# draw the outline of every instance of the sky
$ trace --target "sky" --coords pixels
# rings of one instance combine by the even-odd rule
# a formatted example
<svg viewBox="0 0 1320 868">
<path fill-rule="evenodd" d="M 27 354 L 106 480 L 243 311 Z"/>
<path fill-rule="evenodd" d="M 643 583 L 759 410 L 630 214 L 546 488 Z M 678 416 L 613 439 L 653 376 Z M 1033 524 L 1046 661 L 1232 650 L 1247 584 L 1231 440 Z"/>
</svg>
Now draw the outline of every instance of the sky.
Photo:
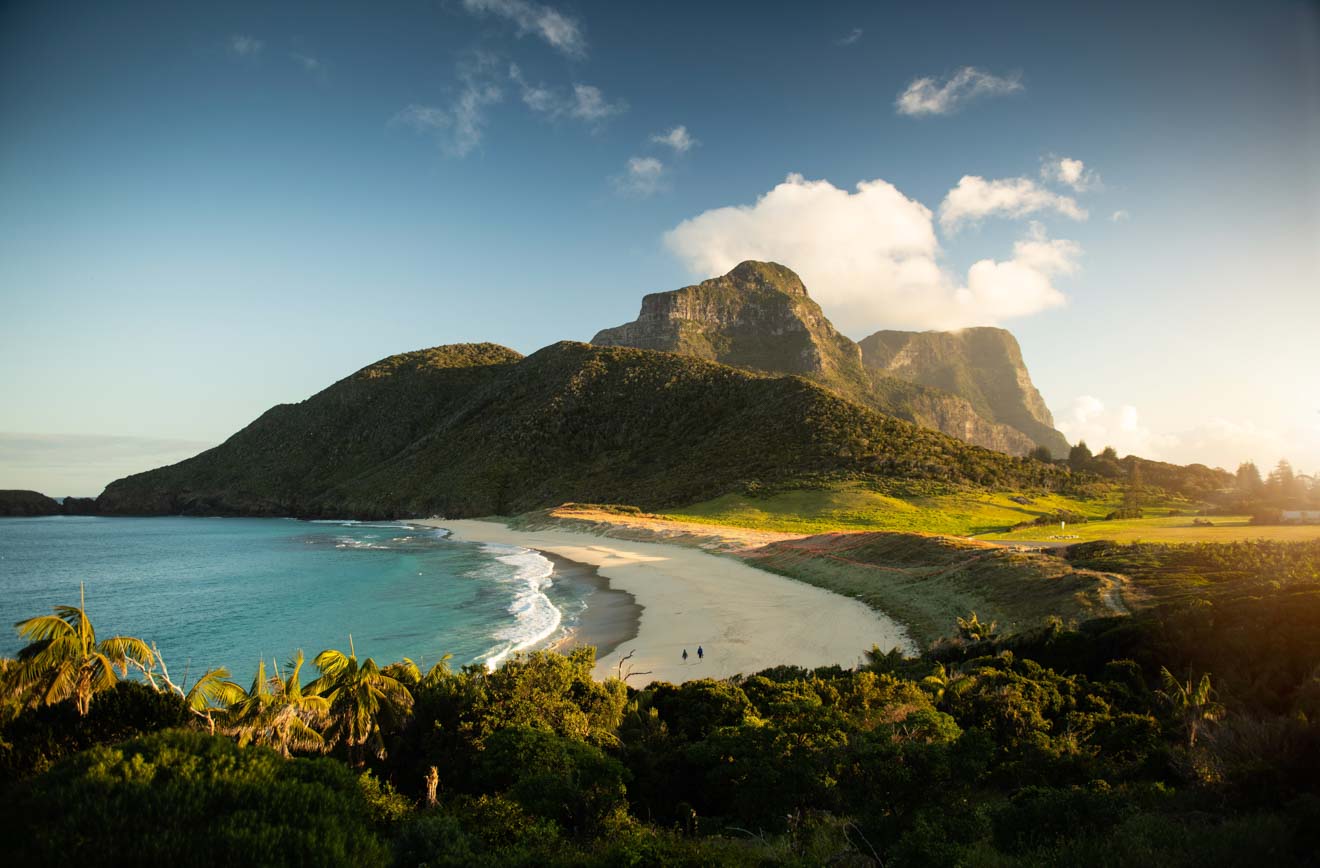
<svg viewBox="0 0 1320 868">
<path fill-rule="evenodd" d="M 1320 16 L 1314 3 L 736 3 L 449 0 L 383 2 L 77 3 L 4 3 L 0 27 L 0 487 L 92 496 L 115 477 L 178 460 L 225 439 L 274 404 L 299 401 L 363 366 L 395 352 L 455 342 L 495 341 L 525 352 L 634 319 L 642 296 L 715 276 L 745 258 L 772 259 L 794 268 L 839 328 L 857 340 L 881 328 L 940 329 L 999 324 L 1017 335 L 1033 378 L 1068 438 L 1157 459 L 1225 466 L 1289 458 L 1302 472 L 1320 471 Z"/>
</svg>

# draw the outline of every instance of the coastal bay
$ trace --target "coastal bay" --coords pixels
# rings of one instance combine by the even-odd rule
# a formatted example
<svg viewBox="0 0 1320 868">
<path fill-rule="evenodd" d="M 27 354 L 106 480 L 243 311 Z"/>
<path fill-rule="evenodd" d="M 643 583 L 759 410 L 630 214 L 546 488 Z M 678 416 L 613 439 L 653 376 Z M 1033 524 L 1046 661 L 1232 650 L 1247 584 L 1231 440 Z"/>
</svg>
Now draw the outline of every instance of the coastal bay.
<svg viewBox="0 0 1320 868">
<path fill-rule="evenodd" d="M 788 661 L 800 666 L 855 665 L 870 647 L 913 649 L 910 640 L 899 623 L 853 599 L 751 567 L 740 561 L 682 545 L 606 538 L 564 529 L 519 530 L 497 521 L 429 519 L 414 523 L 449 530 L 457 540 L 520 546 L 596 567 L 612 588 L 630 593 L 642 608 L 635 635 L 599 657 L 595 677 L 606 678 L 631 671 L 642 684 L 657 680 L 675 682 L 752 673 Z M 583 617 L 574 643 L 595 644 L 590 618 Z M 706 653 L 697 659 L 698 646 Z"/>
</svg>

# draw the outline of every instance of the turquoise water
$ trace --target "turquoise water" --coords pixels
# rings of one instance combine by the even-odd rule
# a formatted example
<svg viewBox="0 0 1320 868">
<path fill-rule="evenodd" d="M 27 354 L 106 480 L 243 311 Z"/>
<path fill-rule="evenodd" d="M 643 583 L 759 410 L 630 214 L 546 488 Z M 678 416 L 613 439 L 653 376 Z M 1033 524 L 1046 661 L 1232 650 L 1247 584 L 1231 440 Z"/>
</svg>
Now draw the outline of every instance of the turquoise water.
<svg viewBox="0 0 1320 868">
<path fill-rule="evenodd" d="M 516 547 L 456 542 L 441 531 L 397 523 L 303 522 L 284 519 L 198 518 L 61 517 L 0 519 L 0 654 L 12 657 L 23 644 L 9 625 L 62 604 L 77 604 L 80 581 L 86 583 L 88 612 L 101 638 L 122 633 L 156 642 L 174 680 L 223 664 L 241 680 L 250 680 L 259 659 L 285 661 L 300 647 L 309 660 L 326 647 L 347 650 L 351 633 L 359 657 L 372 656 L 381 664 L 408 656 L 425 668 L 450 653 L 454 664 L 497 662 L 510 652 L 548 638 L 582 606 L 566 589 L 552 587 L 552 563 L 537 553 Z"/>
</svg>

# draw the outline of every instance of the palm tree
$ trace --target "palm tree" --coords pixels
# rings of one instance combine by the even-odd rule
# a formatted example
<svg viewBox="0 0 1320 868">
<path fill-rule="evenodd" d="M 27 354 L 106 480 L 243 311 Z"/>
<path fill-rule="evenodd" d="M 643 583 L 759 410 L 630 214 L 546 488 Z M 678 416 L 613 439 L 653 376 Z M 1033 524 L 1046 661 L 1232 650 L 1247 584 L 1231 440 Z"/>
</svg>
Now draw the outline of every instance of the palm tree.
<svg viewBox="0 0 1320 868">
<path fill-rule="evenodd" d="M 228 708 L 228 731 L 238 736 L 238 745 L 243 746 L 252 743 L 273 747 L 288 758 L 293 750 L 318 750 L 324 747 L 324 738 L 312 725 L 324 718 L 330 706 L 326 698 L 304 692 L 300 680 L 300 671 L 305 659 L 300 649 L 289 663 L 290 673 L 287 679 L 281 678 L 276 665 L 276 675 L 268 678 L 264 661 L 260 661 L 252 687 Z"/>
<path fill-rule="evenodd" d="M 211 734 L 215 733 L 215 715 L 227 716 L 229 707 L 247 698 L 247 692 L 239 685 L 229 680 L 230 672 L 226 667 L 217 667 L 203 673 L 194 684 L 184 695 L 184 701 L 190 711 L 207 721 Z"/>
<path fill-rule="evenodd" d="M 1220 719 L 1224 713 L 1224 707 L 1213 699 L 1214 694 L 1209 673 L 1204 673 L 1199 681 L 1194 686 L 1190 673 L 1186 682 L 1181 682 L 1165 667 L 1161 667 L 1161 676 L 1165 689 L 1157 692 L 1173 709 L 1181 719 L 1187 733 L 1189 749 L 1195 747 L 1199 729 L 1203 723 Z"/>
<path fill-rule="evenodd" d="M 9 671 L 10 689 L 49 705 L 73 698 L 80 716 L 87 715 L 93 693 L 113 687 L 121 677 L 127 677 L 129 665 L 134 665 L 145 671 L 154 664 L 154 653 L 143 640 L 134 637 L 116 636 L 98 642 L 94 628 L 85 611 L 85 589 L 80 587 L 80 606 L 55 606 L 54 614 L 34 617 L 14 624 L 18 633 L 30 643 L 19 652 L 17 665 Z"/>
<path fill-rule="evenodd" d="M 981 621 L 974 610 L 967 619 L 957 618 L 957 622 L 960 635 L 964 640 L 972 642 L 988 641 L 997 637 L 997 622 L 992 621 L 987 624 Z"/>
<path fill-rule="evenodd" d="M 386 752 L 381 726 L 382 719 L 388 726 L 399 726 L 411 709 L 414 700 L 408 689 L 395 677 L 382 671 L 370 657 L 358 663 L 350 634 L 350 655 L 331 649 L 322 652 L 312 661 L 322 675 L 308 685 L 308 692 L 325 697 L 330 703 L 330 724 L 327 733 L 333 743 L 343 741 L 356 765 L 361 763 L 359 748 L 369 742 L 374 746 L 376 755 L 383 758 Z M 404 674 L 396 669 L 395 674 Z"/>
<path fill-rule="evenodd" d="M 965 691 L 957 689 L 955 685 L 969 680 L 969 676 L 959 670 L 956 665 L 946 666 L 942 663 L 937 663 L 931 674 L 921 679 L 920 686 L 930 692 L 932 704 L 938 705 L 951 690 L 954 697 Z"/>
</svg>

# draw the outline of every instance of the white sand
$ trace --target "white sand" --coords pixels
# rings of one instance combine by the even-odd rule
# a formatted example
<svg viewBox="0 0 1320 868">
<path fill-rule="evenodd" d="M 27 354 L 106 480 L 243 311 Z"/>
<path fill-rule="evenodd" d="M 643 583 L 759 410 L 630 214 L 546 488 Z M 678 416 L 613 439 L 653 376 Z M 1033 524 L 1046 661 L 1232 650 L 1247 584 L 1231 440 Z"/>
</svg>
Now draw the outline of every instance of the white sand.
<svg viewBox="0 0 1320 868">
<path fill-rule="evenodd" d="M 658 679 L 673 682 L 752 673 L 781 663 L 812 667 L 834 664 L 854 666 L 870 646 L 913 648 L 901 626 L 861 602 L 754 568 L 737 560 L 682 546 L 612 539 L 560 529 L 521 531 L 490 521 L 433 519 L 416 523 L 449 529 L 457 540 L 510 544 L 550 552 L 571 560 L 596 566 L 613 587 L 631 593 L 643 608 L 638 636 L 598 662 L 596 678 L 616 676 L 619 659 L 635 650 L 624 671 L 640 672 L 628 682 L 637 687 Z M 699 645 L 705 650 L 704 661 L 695 656 Z M 686 664 L 681 657 L 684 648 L 690 654 Z"/>
</svg>

